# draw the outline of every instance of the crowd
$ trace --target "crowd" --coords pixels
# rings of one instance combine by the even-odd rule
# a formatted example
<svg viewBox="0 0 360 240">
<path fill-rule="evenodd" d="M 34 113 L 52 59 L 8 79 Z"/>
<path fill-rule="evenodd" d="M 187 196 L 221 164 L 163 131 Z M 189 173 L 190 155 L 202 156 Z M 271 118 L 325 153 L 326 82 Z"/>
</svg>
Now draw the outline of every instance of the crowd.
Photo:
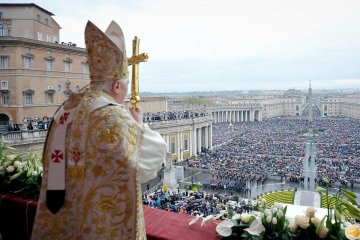
<svg viewBox="0 0 360 240">
<path fill-rule="evenodd" d="M 168 211 L 192 215 L 201 214 L 205 217 L 209 215 L 214 215 L 219 214 L 223 210 L 227 210 L 231 209 L 235 213 L 250 212 L 253 208 L 253 202 L 246 199 L 242 199 L 235 195 L 219 194 L 207 194 L 204 192 L 187 192 L 189 191 L 181 192 L 179 190 L 171 193 L 169 191 L 165 192 L 162 191 L 147 195 L 143 195 L 143 201 L 144 205 L 148 205 L 155 208 L 162 209 Z"/>
<path fill-rule="evenodd" d="M 360 120 L 358 119 L 343 117 L 338 117 L 336 118 L 322 118 L 314 120 L 314 129 L 318 131 L 315 137 L 317 164 L 317 178 L 320 182 L 323 177 L 325 177 L 329 180 L 331 184 L 337 182 L 344 186 L 353 187 L 355 183 L 360 183 Z"/>
<path fill-rule="evenodd" d="M 212 179 L 208 180 L 208 184 L 217 188 L 224 188 L 246 193 L 251 190 L 246 185 L 246 181 L 265 181 L 268 176 L 275 176 L 284 177 L 291 181 L 298 182 L 303 178 L 302 173 L 302 169 L 305 152 L 304 142 L 305 138 L 304 134 L 308 125 L 304 118 L 273 118 L 262 122 L 250 123 L 242 124 L 237 122 L 229 127 L 229 123 L 225 123 L 217 124 L 213 126 L 214 145 L 219 145 L 212 150 L 190 159 L 187 163 L 189 167 L 194 167 L 208 169 L 212 174 Z"/>
<path fill-rule="evenodd" d="M 183 119 L 191 119 L 193 118 L 205 116 L 205 112 L 199 112 L 192 110 L 182 110 L 180 111 L 169 111 L 153 113 L 149 112 L 143 114 L 143 122 L 145 122 L 149 123 L 151 122 L 168 121 Z"/>
<path fill-rule="evenodd" d="M 241 124 L 237 123 L 232 124 L 226 123 L 214 124 L 213 129 L 213 139 L 214 149 L 203 153 L 186 161 L 189 167 L 208 169 L 214 176 L 205 183 L 217 189 L 225 188 L 243 192 L 250 191 L 246 186 L 246 180 L 255 181 L 263 181 L 269 176 L 281 176 L 292 182 L 304 182 L 302 171 L 303 161 L 305 157 L 305 150 L 306 132 L 309 124 L 306 118 L 298 117 L 278 118 L 267 119 L 262 122 Z M 360 120 L 346 117 L 326 118 L 315 117 L 313 123 L 315 134 L 314 140 L 315 148 L 315 160 L 317 164 L 317 176 L 315 180 L 320 184 L 325 176 L 331 183 L 339 183 L 344 186 L 353 187 L 355 183 L 360 183 Z"/>
<path fill-rule="evenodd" d="M 25 117 L 22 124 L 13 124 L 9 123 L 6 130 L 9 132 L 16 131 L 24 131 L 28 130 L 29 131 L 37 129 L 47 129 L 49 124 L 50 124 L 51 118 L 52 117 L 43 116 L 45 117 Z"/>
</svg>

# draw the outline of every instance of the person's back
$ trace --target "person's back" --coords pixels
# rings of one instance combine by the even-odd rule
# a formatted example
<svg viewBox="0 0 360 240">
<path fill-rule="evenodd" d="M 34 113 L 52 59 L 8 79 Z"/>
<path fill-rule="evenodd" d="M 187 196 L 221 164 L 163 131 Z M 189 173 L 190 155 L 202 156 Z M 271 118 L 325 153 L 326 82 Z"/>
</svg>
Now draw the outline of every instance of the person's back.
<svg viewBox="0 0 360 240">
<path fill-rule="evenodd" d="M 127 61 L 125 52 L 121 57 L 116 58 L 118 50 L 113 44 L 96 26 L 89 22 L 86 29 L 86 39 L 91 80 L 94 85 L 84 92 L 73 94 L 57 111 L 50 126 L 44 150 L 44 171 L 37 213 L 31 239 L 146 239 L 142 205 L 141 183 L 145 182 L 155 177 L 165 158 L 166 144 L 159 134 L 144 126 L 141 121 L 142 117 L 139 109 L 133 109 L 129 112 L 122 103 L 126 95 L 128 81 L 127 77 L 127 62 L 120 66 L 112 61 L 122 59 Z M 103 60 L 111 61 L 105 65 L 97 65 L 96 59 L 103 56 L 92 56 L 99 52 L 105 55 Z M 117 30 L 117 26 L 112 23 L 106 32 L 120 34 Z M 96 77 L 106 79 L 101 81 L 94 77 L 98 72 L 102 73 Z M 108 72 L 104 72 L 108 66 L 114 66 Z M 109 48 L 107 44 L 111 46 L 108 52 L 103 49 Z M 106 53 L 113 56 L 107 59 Z M 95 51 L 98 47 L 103 51 Z"/>
</svg>

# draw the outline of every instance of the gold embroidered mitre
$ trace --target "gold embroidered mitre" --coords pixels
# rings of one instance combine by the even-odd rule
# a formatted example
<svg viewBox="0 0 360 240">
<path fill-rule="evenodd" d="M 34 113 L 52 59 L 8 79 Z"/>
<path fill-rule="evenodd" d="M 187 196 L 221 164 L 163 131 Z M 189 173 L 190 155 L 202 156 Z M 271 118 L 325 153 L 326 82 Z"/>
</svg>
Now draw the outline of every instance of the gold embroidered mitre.
<svg viewBox="0 0 360 240">
<path fill-rule="evenodd" d="M 90 77 L 92 83 L 96 82 L 111 81 L 128 77 L 128 65 L 125 47 L 124 35 L 119 25 L 113 21 L 111 23 L 105 33 L 104 33 L 91 22 L 89 20 L 85 29 L 85 41 L 87 53 L 87 58 L 89 67 Z"/>
</svg>

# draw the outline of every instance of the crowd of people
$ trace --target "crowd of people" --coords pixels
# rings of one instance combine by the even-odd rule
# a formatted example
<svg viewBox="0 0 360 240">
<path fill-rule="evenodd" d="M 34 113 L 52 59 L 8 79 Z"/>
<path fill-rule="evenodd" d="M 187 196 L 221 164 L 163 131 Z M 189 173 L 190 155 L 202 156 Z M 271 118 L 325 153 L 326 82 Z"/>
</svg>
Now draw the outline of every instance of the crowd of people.
<svg viewBox="0 0 360 240">
<path fill-rule="evenodd" d="M 314 122 L 314 129 L 318 131 L 315 137 L 317 162 L 317 178 L 320 182 L 325 176 L 329 180 L 331 184 L 338 182 L 343 186 L 354 187 L 354 183 L 360 183 L 360 120 L 358 119 L 343 117 L 336 118 L 321 118 Z"/>
<path fill-rule="evenodd" d="M 193 118 L 205 116 L 205 112 L 199 112 L 192 110 L 183 110 L 179 111 L 169 111 L 153 113 L 149 112 L 143 114 L 143 122 L 151 123 L 152 122 L 168 121 L 183 119 L 191 119 Z"/>
<path fill-rule="evenodd" d="M 6 130 L 9 132 L 18 131 L 24 131 L 28 130 L 29 131 L 39 129 L 47 129 L 50 122 L 52 118 L 50 117 L 45 116 L 43 117 L 24 117 L 23 122 L 24 123 L 18 124 L 13 124 L 9 123 Z"/>
<path fill-rule="evenodd" d="M 270 176 L 280 176 L 291 182 L 302 183 L 306 180 L 303 175 L 303 162 L 305 158 L 305 142 L 308 140 L 306 134 L 309 124 L 306 118 L 300 117 L 277 117 L 260 122 L 243 124 L 239 123 L 221 123 L 213 125 L 213 143 L 215 147 L 212 151 L 203 152 L 187 161 L 187 166 L 206 169 L 212 173 L 212 177 L 204 183 L 217 189 L 230 189 L 245 193 L 250 190 L 246 185 L 246 181 L 263 181 Z M 360 120 L 345 117 L 327 118 L 316 117 L 313 122 L 315 135 L 313 140 L 315 148 L 315 160 L 317 164 L 317 176 L 315 180 L 322 185 L 324 176 L 332 183 L 339 183 L 344 186 L 353 187 L 355 183 L 360 183 L 360 127 Z"/>
<path fill-rule="evenodd" d="M 213 215 L 220 214 L 222 210 L 227 210 L 231 209 L 235 213 L 239 213 L 248 212 L 252 211 L 254 206 L 252 201 L 246 199 L 242 199 L 235 195 L 229 194 L 208 194 L 204 192 L 180 191 L 179 190 L 174 192 L 164 191 L 155 192 L 155 193 L 143 196 L 143 204 L 156 208 L 168 211 L 190 215 L 201 214 L 205 217 L 209 215 Z"/>
</svg>

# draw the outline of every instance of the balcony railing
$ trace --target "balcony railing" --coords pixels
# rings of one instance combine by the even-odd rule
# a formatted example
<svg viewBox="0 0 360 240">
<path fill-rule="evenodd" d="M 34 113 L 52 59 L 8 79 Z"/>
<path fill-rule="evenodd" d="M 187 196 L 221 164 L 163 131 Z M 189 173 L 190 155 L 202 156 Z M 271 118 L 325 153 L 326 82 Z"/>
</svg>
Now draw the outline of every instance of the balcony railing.
<svg viewBox="0 0 360 240">
<path fill-rule="evenodd" d="M 47 133 L 47 129 L 36 129 L 38 130 L 22 131 L 16 131 L 4 132 L 0 133 L 0 137 L 1 141 L 6 141 L 10 143 L 29 140 L 29 141 L 36 140 L 44 140 L 46 137 Z"/>
</svg>

